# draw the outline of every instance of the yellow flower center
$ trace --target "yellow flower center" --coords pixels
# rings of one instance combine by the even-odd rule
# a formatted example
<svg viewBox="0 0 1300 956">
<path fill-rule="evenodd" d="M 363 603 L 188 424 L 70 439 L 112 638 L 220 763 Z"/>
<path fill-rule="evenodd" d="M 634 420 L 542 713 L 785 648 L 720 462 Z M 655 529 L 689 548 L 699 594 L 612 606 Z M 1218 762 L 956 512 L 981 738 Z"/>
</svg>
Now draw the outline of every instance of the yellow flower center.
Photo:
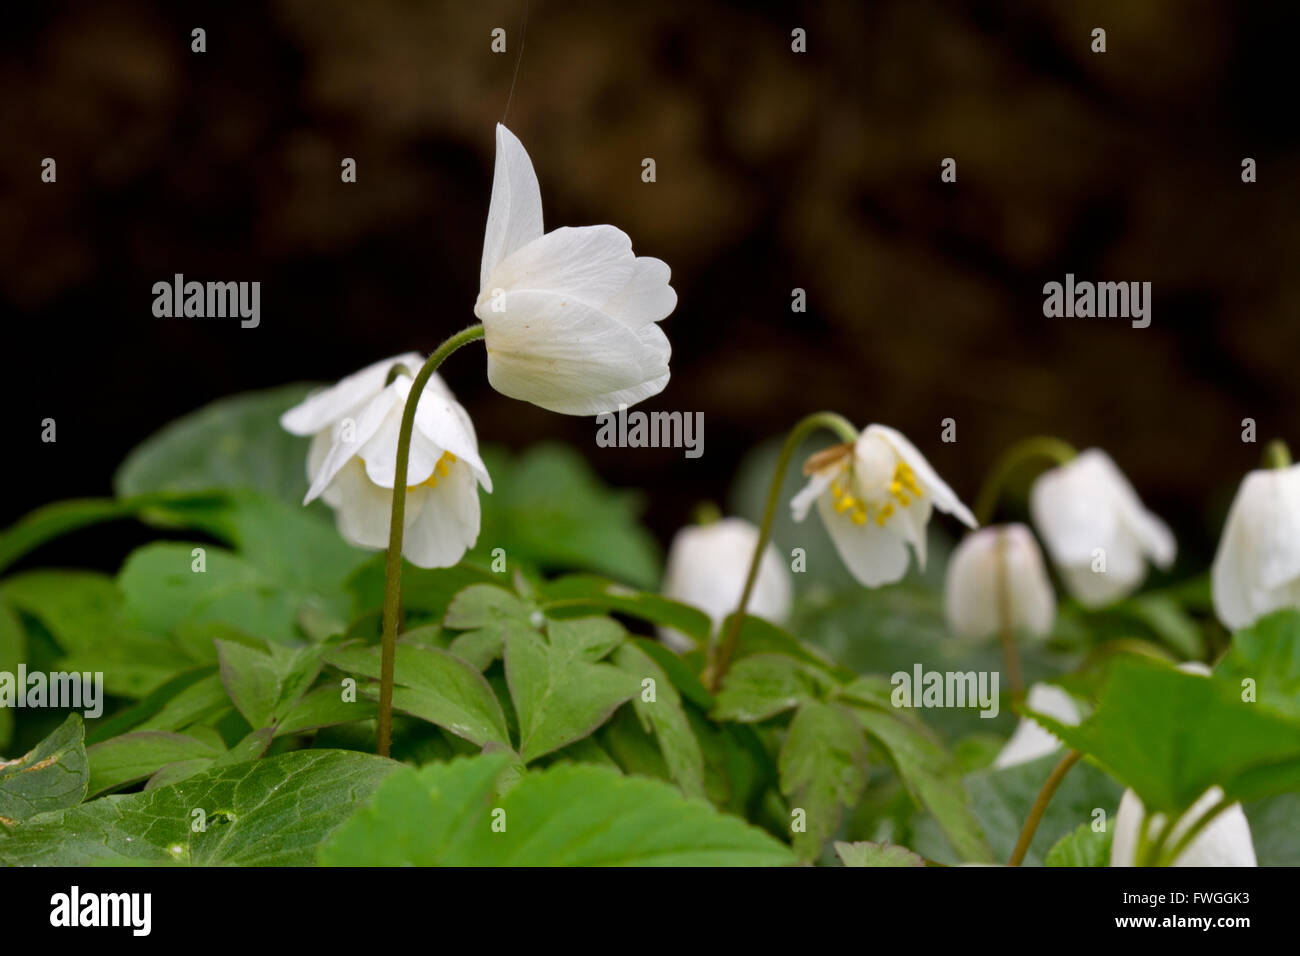
<svg viewBox="0 0 1300 956">
<path fill-rule="evenodd" d="M 923 489 L 910 466 L 900 460 L 896 465 L 883 502 L 875 505 L 857 499 L 837 480 L 832 483 L 831 488 L 835 511 L 842 514 L 848 512 L 850 518 L 855 524 L 864 525 L 869 521 L 874 521 L 877 526 L 883 527 L 895 511 L 894 504 L 906 507 L 923 495 Z M 850 485 L 852 478 L 850 467 L 846 465 L 845 470 L 850 471 Z"/>
<path fill-rule="evenodd" d="M 433 488 L 437 487 L 439 477 L 445 477 L 449 475 L 450 465 L 458 460 L 451 452 L 447 451 L 442 454 L 435 466 L 434 470 L 428 478 L 419 485 L 407 485 L 408 493 L 421 486 Z"/>
</svg>

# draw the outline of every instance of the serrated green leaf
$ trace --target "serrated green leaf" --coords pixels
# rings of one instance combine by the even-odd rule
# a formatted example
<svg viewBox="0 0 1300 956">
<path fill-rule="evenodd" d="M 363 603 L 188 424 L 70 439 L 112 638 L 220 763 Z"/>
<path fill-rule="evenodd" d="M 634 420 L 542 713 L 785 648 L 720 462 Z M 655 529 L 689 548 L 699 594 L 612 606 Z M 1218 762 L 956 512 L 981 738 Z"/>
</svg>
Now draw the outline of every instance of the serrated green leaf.
<svg viewBox="0 0 1300 956">
<path fill-rule="evenodd" d="M 728 671 L 716 696 L 711 716 L 719 721 L 758 722 L 817 698 L 822 687 L 828 686 L 806 664 L 784 655 L 763 653 L 736 660 Z"/>
<path fill-rule="evenodd" d="M 1084 823 L 1060 838 L 1046 854 L 1045 865 L 1051 867 L 1108 867 L 1113 836 L 1113 831 L 1108 827 L 1100 831 L 1094 831 L 1091 824 Z"/>
<path fill-rule="evenodd" d="M 781 791 L 791 800 L 791 810 L 804 810 L 803 829 L 793 833 L 794 848 L 803 860 L 814 860 L 819 856 L 824 844 L 836 831 L 844 808 L 854 807 L 866 787 L 867 748 L 862 729 L 849 711 L 838 705 L 807 700 L 796 711 L 780 753 L 779 764 Z"/>
<path fill-rule="evenodd" d="M 1291 717 L 1300 717 L 1300 612 L 1289 608 L 1266 616 L 1248 628 L 1233 634 L 1231 648 L 1215 668 L 1215 676 L 1235 683 L 1244 693 L 1247 680 L 1252 680 L 1256 701 L 1262 706 Z"/>
<path fill-rule="evenodd" d="M 838 842 L 834 844 L 836 852 L 845 867 L 920 867 L 925 865 L 924 858 L 902 846 L 863 841 L 854 843 Z"/>
<path fill-rule="evenodd" d="M 625 629 L 616 621 L 607 617 L 596 616 L 548 621 L 546 626 L 548 642 L 552 645 L 565 648 L 585 660 L 593 663 L 602 659 L 623 643 L 627 636 Z"/>
<path fill-rule="evenodd" d="M 687 796 L 705 797 L 705 761 L 699 742 L 692 730 L 680 696 L 662 668 L 637 644 L 629 642 L 618 648 L 614 659 L 616 664 L 642 682 L 649 679 L 654 681 L 654 701 L 646 701 L 644 692 L 636 694 L 632 699 L 635 712 L 644 730 L 654 734 L 669 774 Z"/>
<path fill-rule="evenodd" d="M 511 592 L 503 587 L 491 584 L 473 584 L 456 593 L 447 608 L 443 621 L 444 626 L 460 630 L 470 630 L 492 627 L 514 622 L 528 627 L 533 609 Z"/>
<path fill-rule="evenodd" d="M 35 816 L 7 837 L 0 837 L 0 863 L 11 866 L 30 865 L 68 866 L 145 864 L 168 865 L 311 866 L 320 843 L 400 765 L 387 759 L 349 751 L 309 750 L 207 771 L 178 783 L 137 794 L 107 796 L 78 807 Z M 196 831 L 194 810 L 202 810 L 206 828 Z"/>
<path fill-rule="evenodd" d="M 520 754 L 526 763 L 588 735 L 608 719 L 615 709 L 636 694 L 641 688 L 635 678 L 611 665 L 584 660 L 581 646 L 551 644 L 529 630 L 511 630 L 505 637 L 505 671 L 513 703 L 520 722 Z"/>
<path fill-rule="evenodd" d="M 708 616 L 697 609 L 650 592 L 639 591 L 595 575 L 569 575 L 547 582 L 542 605 L 548 616 L 557 617 L 563 614 L 588 614 L 594 611 L 615 612 L 682 632 L 702 645 L 708 642 L 712 625 Z"/>
<path fill-rule="evenodd" d="M 659 781 L 623 776 L 609 768 L 567 763 L 524 775 L 506 795 L 496 796 L 497 782 L 509 759 L 504 755 L 484 755 L 397 773 L 379 791 L 370 805 L 359 810 L 321 849 L 321 862 L 326 865 L 371 866 L 691 866 L 787 865 L 795 861 L 789 850 L 764 832 L 717 811 L 702 801 L 685 799 L 674 787 Z"/>
<path fill-rule="evenodd" d="M 54 731 L 23 757 L 0 762 L 0 825 L 14 826 L 45 812 L 78 805 L 86 796 L 89 771 L 84 743 L 84 728 L 81 714 L 73 713 Z"/>
</svg>

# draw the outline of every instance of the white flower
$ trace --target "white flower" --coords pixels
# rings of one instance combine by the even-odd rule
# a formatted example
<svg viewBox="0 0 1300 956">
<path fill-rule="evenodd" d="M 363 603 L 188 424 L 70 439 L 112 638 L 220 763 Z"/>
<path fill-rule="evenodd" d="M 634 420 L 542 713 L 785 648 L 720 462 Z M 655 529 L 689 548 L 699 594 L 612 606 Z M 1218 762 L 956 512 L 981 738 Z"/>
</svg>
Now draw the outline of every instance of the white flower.
<svg viewBox="0 0 1300 956">
<path fill-rule="evenodd" d="M 1212 569 L 1212 593 L 1216 613 L 1225 626 L 1233 630 L 1251 625 L 1261 616 L 1283 607 L 1300 607 L 1300 468 L 1300 464 L 1284 468 L 1251 471 L 1243 480 L 1230 509 Z"/>
<path fill-rule="evenodd" d="M 663 390 L 669 379 L 670 344 L 657 323 L 674 310 L 677 295 L 669 284 L 670 268 L 659 259 L 633 256 L 630 238 L 614 226 L 563 227 L 544 234 L 539 184 L 531 162 L 519 139 L 498 123 L 495 173 L 483 250 L 479 295 L 474 311 L 484 325 L 489 381 L 500 393 L 564 414 L 597 415 L 636 403 Z"/>
<path fill-rule="evenodd" d="M 1257 865 L 1249 823 L 1240 804 L 1235 803 L 1217 815 L 1188 845 L 1170 865 L 1177 867 L 1253 867 Z M 1111 867 L 1130 867 L 1136 865 L 1136 853 L 1141 821 L 1145 813 L 1144 804 L 1131 788 L 1124 793 L 1115 817 L 1111 855 Z M 1173 846 L 1207 810 L 1222 799 L 1223 791 L 1215 785 L 1205 792 L 1182 816 L 1172 830 L 1166 846 Z M 1164 814 L 1153 814 L 1148 823 L 1148 838 L 1154 839 L 1166 823 Z"/>
<path fill-rule="evenodd" d="M 1087 607 L 1102 606 L 1132 593 L 1146 577 L 1148 560 L 1165 569 L 1173 562 L 1177 546 L 1170 530 L 1158 517 L 1145 509 L 1131 485 L 1105 452 L 1091 448 L 1064 464 L 1043 473 L 1035 480 L 1030 493 L 1030 512 L 1047 549 L 1072 594 Z"/>
<path fill-rule="evenodd" d="M 670 547 L 662 590 L 665 596 L 698 608 L 708 614 L 715 629 L 737 608 L 759 535 L 759 529 L 742 518 L 726 518 L 706 524 L 685 527 L 676 534 Z M 789 571 L 770 540 L 764 550 L 746 613 L 777 623 L 783 623 L 790 611 L 792 600 L 792 584 Z M 678 651 L 692 649 L 694 641 L 674 629 L 659 628 L 660 639 Z"/>
<path fill-rule="evenodd" d="M 304 504 L 321 496 L 335 511 L 339 532 L 351 545 L 384 549 L 388 544 L 400 422 L 414 375 L 425 361 L 416 353 L 378 362 L 309 398 L 283 415 L 280 424 L 293 434 L 314 435 L 306 464 L 311 485 Z M 491 492 L 491 480 L 479 455 L 472 421 L 435 373 L 426 386 L 416 412 L 408 461 L 403 553 L 414 565 L 427 568 L 454 566 L 477 539 L 481 520 L 477 484 Z M 390 369 L 399 362 L 406 369 L 385 385 Z"/>
<path fill-rule="evenodd" d="M 926 528 L 933 507 L 957 517 L 972 528 L 975 518 L 904 435 L 889 427 L 872 424 L 861 433 L 853 445 L 814 456 L 809 463 L 815 463 L 809 483 L 790 501 L 795 521 L 803 521 L 814 501 L 840 556 L 858 581 L 870 588 L 899 580 L 906 572 L 908 560 L 906 545 L 910 544 L 922 569 L 926 559 Z"/>
<path fill-rule="evenodd" d="M 966 537 L 950 557 L 945 584 L 945 602 L 948 622 L 954 632 L 965 637 L 982 638 L 1007 630 L 1042 637 L 1051 631 L 1056 609 L 1055 598 L 1038 545 L 1029 529 L 1020 523 L 977 530 Z"/>
<path fill-rule="evenodd" d="M 1021 718 L 1015 732 L 995 759 L 993 767 L 1003 768 L 1029 762 L 1054 752 L 1062 746 L 1060 740 L 1031 718 Z M 1028 710 L 1052 717 L 1066 725 L 1073 726 L 1080 722 L 1079 710 L 1073 698 L 1066 692 L 1055 685 L 1038 683 L 1030 687 L 1025 704 Z"/>
<path fill-rule="evenodd" d="M 1178 867 L 1207 866 L 1223 866 L 1252 867 L 1257 865 L 1249 824 L 1240 803 L 1235 803 L 1216 816 L 1170 865 Z M 1135 792 L 1129 788 L 1123 795 L 1114 821 L 1111 867 L 1135 866 L 1140 823 L 1145 813 L 1145 807 Z M 1224 794 L 1221 788 L 1215 786 L 1207 790 L 1181 817 L 1172 830 L 1166 845 L 1172 847 L 1206 811 L 1221 800 Z M 1212 676 L 1210 668 L 1202 662 L 1188 661 L 1177 666 L 1180 671 L 1204 677 Z M 1167 821 L 1163 814 L 1154 814 L 1148 822 L 1148 837 L 1154 839 Z"/>
</svg>

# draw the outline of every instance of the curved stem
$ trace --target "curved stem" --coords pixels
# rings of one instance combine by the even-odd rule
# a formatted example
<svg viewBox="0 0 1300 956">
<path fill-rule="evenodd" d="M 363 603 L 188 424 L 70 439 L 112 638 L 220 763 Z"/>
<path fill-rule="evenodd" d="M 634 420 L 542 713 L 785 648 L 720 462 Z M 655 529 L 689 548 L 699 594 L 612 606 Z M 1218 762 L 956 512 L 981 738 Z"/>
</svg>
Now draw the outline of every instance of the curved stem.
<svg viewBox="0 0 1300 956">
<path fill-rule="evenodd" d="M 483 337 L 485 328 L 477 323 L 449 337 L 433 352 L 413 380 L 404 409 L 400 428 L 396 457 L 389 541 L 385 566 L 385 592 L 381 654 L 381 678 L 378 717 L 378 754 L 388 757 L 391 747 L 392 702 L 394 677 L 395 648 L 401 605 L 402 551 L 410 444 L 418 402 L 431 376 L 448 356 L 464 345 Z"/>
<path fill-rule="evenodd" d="M 726 624 L 726 631 L 704 681 L 716 692 L 729 667 L 746 609 L 757 577 L 762 555 L 770 537 L 771 527 L 786 470 L 794 453 L 810 433 L 823 427 L 835 432 L 846 442 L 856 442 L 858 430 L 844 417 L 832 412 L 819 412 L 807 416 L 795 425 L 787 436 L 777 460 L 754 553 L 751 560 L 740 602 Z"/>
<path fill-rule="evenodd" d="M 1021 832 L 1008 863 L 1009 866 L 1019 866 L 1027 853 L 1030 844 L 1048 805 L 1059 785 L 1068 772 L 1082 757 L 1082 752 L 1072 751 L 1064 756 L 1049 775 L 1038 795 Z"/>
<path fill-rule="evenodd" d="M 976 500 L 975 517 L 980 526 L 986 525 L 992 517 L 999 497 L 1007 480 L 1025 462 L 1038 458 L 1044 458 L 1056 464 L 1065 464 L 1078 453 L 1070 444 L 1051 436 L 1038 436 L 1020 441 L 1008 448 L 987 475 Z"/>
</svg>

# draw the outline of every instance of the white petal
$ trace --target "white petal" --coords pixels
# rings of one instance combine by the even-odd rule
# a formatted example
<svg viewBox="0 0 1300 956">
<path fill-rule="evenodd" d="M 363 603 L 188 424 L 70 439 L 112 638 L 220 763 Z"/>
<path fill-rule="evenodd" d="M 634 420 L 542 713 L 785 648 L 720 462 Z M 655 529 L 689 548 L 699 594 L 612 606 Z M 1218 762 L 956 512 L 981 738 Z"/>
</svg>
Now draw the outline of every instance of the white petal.
<svg viewBox="0 0 1300 956">
<path fill-rule="evenodd" d="M 973 515 L 952 490 L 938 475 L 922 454 L 908 439 L 895 429 L 883 425 L 873 424 L 868 427 L 859 438 L 860 443 L 868 433 L 881 434 L 907 465 L 911 468 L 925 493 L 939 510 L 953 515 L 972 529 L 977 523 Z"/>
<path fill-rule="evenodd" d="M 1016 731 L 994 761 L 994 767 L 1001 768 L 1031 761 L 1056 751 L 1062 746 L 1060 740 L 1031 718 L 1022 718 L 1018 723 Z M 1077 705 L 1069 694 L 1057 686 L 1039 683 L 1031 686 L 1026 699 L 1026 709 L 1055 718 L 1063 724 L 1073 726 L 1079 724 L 1080 716 Z"/>
<path fill-rule="evenodd" d="M 480 289 L 486 288 L 491 274 L 499 263 L 514 252 L 543 235 L 543 223 L 539 184 L 531 160 L 518 138 L 499 123 L 496 128 L 496 156 L 492 192 L 486 227 L 480 276 Z"/>
<path fill-rule="evenodd" d="M 504 312 L 493 311 L 490 303 L 478 306 L 475 313 L 484 322 L 490 384 L 501 393 L 563 414 L 593 415 L 616 411 L 620 404 L 631 405 L 663 390 L 669 379 L 668 361 L 671 349 L 659 326 L 651 323 L 635 331 L 598 310 L 550 292 L 529 292 L 506 294 Z"/>
<path fill-rule="evenodd" d="M 1056 600 L 1038 544 L 1027 527 L 1016 524 L 1003 528 L 1007 584 L 1009 588 L 1013 627 L 1032 635 L 1045 636 L 1052 630 L 1056 612 Z"/>
<path fill-rule="evenodd" d="M 879 527 L 872 522 L 862 525 L 853 524 L 848 512 L 836 513 L 830 494 L 826 493 L 817 499 L 819 513 L 841 558 L 857 580 L 867 587 L 875 587 L 897 581 L 905 575 L 908 564 L 908 552 L 903 540 L 896 534 Z"/>
<path fill-rule="evenodd" d="M 619 229 L 608 225 L 581 227 L 561 227 L 522 247 L 499 264 L 490 277 L 480 297 L 480 302 L 488 302 L 498 289 L 508 293 L 530 291 L 552 292 L 570 301 L 577 301 L 603 312 L 609 312 L 605 304 L 620 297 L 639 276 L 630 238 Z"/>
<path fill-rule="evenodd" d="M 385 423 L 390 411 L 398 400 L 398 384 L 394 382 L 385 388 L 365 405 L 357 415 L 351 441 L 344 441 L 341 436 L 335 440 L 314 479 L 304 502 L 308 503 L 320 495 L 345 465 L 349 463 Z"/>
<path fill-rule="evenodd" d="M 328 387 L 313 394 L 298 405 L 285 412 L 280 419 L 281 426 L 293 434 L 302 435 L 315 434 L 349 416 L 355 416 L 360 408 L 383 389 L 390 369 L 397 364 L 404 364 L 414 375 L 424 363 L 424 357 L 417 353 L 409 352 L 376 362 Z"/>
<path fill-rule="evenodd" d="M 1136 865 L 1136 852 L 1144 809 L 1143 804 L 1132 789 L 1128 789 L 1124 793 L 1113 821 L 1113 829 L 1110 866 L 1115 867 L 1132 867 Z"/>
<path fill-rule="evenodd" d="M 698 608 L 708 614 L 715 627 L 734 611 L 740 599 L 760 530 L 742 518 L 727 518 L 704 525 L 682 528 L 673 539 L 667 560 L 662 591 L 666 596 Z M 781 624 L 789 614 L 792 598 L 790 573 L 770 540 L 764 549 L 747 613 Z"/>
<path fill-rule="evenodd" d="M 657 258 L 647 257 L 637 257 L 634 261 L 632 274 L 627 284 L 613 296 L 601 305 L 604 310 L 630 327 L 637 328 L 648 323 L 657 322 L 668 316 L 676 307 L 678 296 L 670 284 L 671 272 L 667 264 Z"/>
<path fill-rule="evenodd" d="M 791 500 L 790 504 L 793 520 L 801 523 L 806 517 L 810 508 L 831 485 L 844 469 L 838 464 L 813 474 L 805 485 Z"/>
<path fill-rule="evenodd" d="M 952 553 L 946 572 L 945 583 L 945 610 L 950 629 L 963 637 L 979 638 L 998 633 L 1001 624 L 996 555 L 998 528 L 991 527 L 979 530 L 967 536 Z"/>
<path fill-rule="evenodd" d="M 1030 489 L 1030 512 L 1054 561 L 1061 566 L 1090 565 L 1094 548 L 1108 548 L 1117 537 L 1118 517 L 1113 505 L 1104 470 L 1094 462 L 1091 451 L 1085 451 L 1070 462 L 1044 472 L 1035 479 Z"/>
<path fill-rule="evenodd" d="M 441 479 L 436 487 L 421 486 L 408 493 L 404 525 L 403 554 L 411 563 L 424 568 L 450 567 L 460 561 L 466 551 L 476 543 L 480 527 L 480 506 L 475 476 L 471 468 L 462 461 L 452 465 L 447 476 Z"/>
<path fill-rule="evenodd" d="M 1249 824 L 1240 804 L 1233 804 L 1214 818 L 1171 864 L 1176 867 L 1229 866 L 1252 867 L 1257 865 Z M 1145 807 L 1132 789 L 1124 793 L 1114 821 L 1111 867 L 1136 866 L 1136 848 Z M 1211 787 L 1180 818 L 1171 831 L 1169 841 L 1174 844 L 1211 807 L 1222 799 L 1223 791 L 1218 787 Z M 1164 824 L 1164 814 L 1154 814 L 1147 822 L 1149 836 L 1154 837 Z"/>
<path fill-rule="evenodd" d="M 370 482 L 359 460 L 349 460 L 338 472 L 329 487 L 330 495 L 336 498 L 338 504 L 333 504 L 338 529 L 342 537 L 354 546 L 373 549 L 387 548 L 390 533 L 392 494 L 390 489 L 382 489 Z"/>
</svg>

